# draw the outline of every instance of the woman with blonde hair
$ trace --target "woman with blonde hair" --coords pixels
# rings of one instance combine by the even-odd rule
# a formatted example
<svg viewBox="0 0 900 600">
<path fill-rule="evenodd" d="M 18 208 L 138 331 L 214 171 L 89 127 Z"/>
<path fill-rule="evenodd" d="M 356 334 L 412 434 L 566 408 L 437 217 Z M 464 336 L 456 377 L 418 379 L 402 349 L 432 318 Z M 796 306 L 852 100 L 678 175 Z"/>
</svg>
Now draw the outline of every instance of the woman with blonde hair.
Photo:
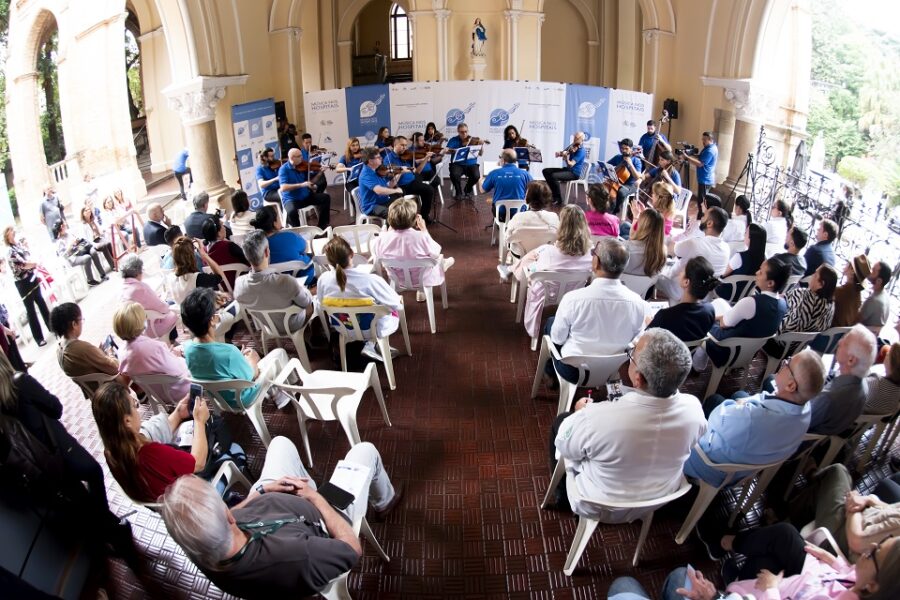
<svg viewBox="0 0 900 600">
<path fill-rule="evenodd" d="M 653 277 L 661 272 L 666 263 L 665 234 L 664 218 L 655 208 L 648 208 L 641 212 L 629 239 L 626 243 L 629 256 L 624 273 L 634 275 Z"/>
<path fill-rule="evenodd" d="M 644 211 L 651 207 L 657 211 L 662 217 L 664 221 L 664 236 L 668 236 L 673 226 L 675 213 L 674 188 L 669 184 L 663 181 L 657 181 L 652 185 L 651 202 L 650 207 L 633 199 L 630 206 L 633 217 L 633 226 L 630 231 L 623 228 L 622 237 L 628 237 L 636 234 L 640 216 Z"/>
<path fill-rule="evenodd" d="M 591 236 L 583 209 L 575 205 L 565 205 L 560 212 L 560 224 L 556 242 L 538 247 L 525 255 L 516 268 L 516 275 L 522 285 L 525 281 L 525 272 L 548 271 L 572 271 L 590 273 L 592 267 L 591 248 Z M 539 334 L 544 301 L 544 289 L 540 282 L 528 287 L 525 309 L 524 324 L 529 336 L 534 337 Z"/>
<path fill-rule="evenodd" d="M 188 394 L 190 386 L 190 373 L 180 350 L 172 348 L 165 343 L 144 335 L 147 318 L 147 314 L 141 305 L 135 302 L 126 302 L 113 314 L 113 332 L 126 343 L 119 351 L 119 371 L 129 377 L 147 375 L 168 375 L 181 378 L 179 382 L 173 384 L 170 390 L 170 397 L 180 398 Z"/>
<path fill-rule="evenodd" d="M 321 306 L 352 306 L 383 305 L 392 309 L 395 313 L 380 318 L 376 324 L 377 337 L 384 337 L 396 331 L 399 326 L 398 311 L 403 308 L 402 298 L 380 277 L 369 272 L 352 267 L 353 250 L 345 239 L 336 235 L 324 247 L 325 256 L 333 269 L 322 274 L 317 283 L 317 299 Z M 376 360 L 382 360 L 373 343 L 367 342 L 362 353 Z M 371 324 L 371 319 L 360 318 L 360 326 L 367 330 Z"/>
<path fill-rule="evenodd" d="M 412 272 L 413 284 L 417 284 L 420 276 L 425 287 L 438 286 L 444 283 L 446 270 L 450 268 L 455 262 L 453 258 L 443 258 L 440 245 L 430 236 L 425 221 L 418 212 L 418 207 L 414 196 L 405 196 L 390 205 L 387 218 L 390 229 L 374 239 L 371 244 L 371 252 L 374 259 L 387 259 L 410 260 L 431 258 L 439 261 L 435 267 Z M 417 301 L 425 301 L 424 294 L 417 292 Z"/>
</svg>

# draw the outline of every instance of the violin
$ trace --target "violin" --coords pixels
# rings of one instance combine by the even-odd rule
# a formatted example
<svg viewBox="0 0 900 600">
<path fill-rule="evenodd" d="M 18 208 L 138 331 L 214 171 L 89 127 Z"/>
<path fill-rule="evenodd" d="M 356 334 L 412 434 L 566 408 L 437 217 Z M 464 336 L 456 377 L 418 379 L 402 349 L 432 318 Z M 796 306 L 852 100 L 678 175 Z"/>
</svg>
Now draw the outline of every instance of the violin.
<svg viewBox="0 0 900 600">
<path fill-rule="evenodd" d="M 282 165 L 283 164 L 281 160 L 277 159 L 271 159 L 273 160 L 269 160 L 267 164 L 268 168 L 278 171 Z"/>
<path fill-rule="evenodd" d="M 556 152 L 555 155 L 557 157 L 561 157 L 568 158 L 568 154 L 569 155 L 575 152 L 579 149 L 581 144 L 572 142 L 566 149 L 560 152 Z"/>
<path fill-rule="evenodd" d="M 476 146 L 486 144 L 491 144 L 490 140 L 477 137 L 470 137 L 465 146 Z"/>
<path fill-rule="evenodd" d="M 408 168 L 400 166 L 396 166 L 382 165 L 376 169 L 377 176 L 384 178 L 392 178 L 395 176 L 404 172 L 408 172 L 410 170 Z"/>
</svg>

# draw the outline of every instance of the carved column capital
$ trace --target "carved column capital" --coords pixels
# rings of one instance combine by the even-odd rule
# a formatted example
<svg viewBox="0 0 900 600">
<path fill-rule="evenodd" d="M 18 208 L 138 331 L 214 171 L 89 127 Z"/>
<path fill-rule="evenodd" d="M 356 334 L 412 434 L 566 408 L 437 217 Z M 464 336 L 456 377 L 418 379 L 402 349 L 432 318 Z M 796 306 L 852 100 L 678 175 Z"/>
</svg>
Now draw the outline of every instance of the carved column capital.
<svg viewBox="0 0 900 600">
<path fill-rule="evenodd" d="M 723 88 L 724 97 L 734 108 L 736 117 L 744 121 L 763 122 L 772 110 L 775 100 L 774 95 L 767 89 L 754 80 L 748 79 L 731 79 L 703 78 L 703 83 L 708 86 L 714 86 Z"/>
<path fill-rule="evenodd" d="M 184 125 L 188 126 L 195 125 L 214 120 L 217 103 L 225 96 L 227 86 L 244 84 L 249 76 L 245 75 L 232 77 L 211 77 L 201 76 L 185 83 L 172 85 L 164 89 L 163 93 L 167 98 L 169 107 L 178 112 Z"/>
<path fill-rule="evenodd" d="M 439 23 L 446 23 L 450 16 L 451 11 L 446 9 L 438 9 L 434 10 L 435 17 Z"/>
<path fill-rule="evenodd" d="M 522 16 L 522 10 L 507 10 L 503 12 L 505 20 L 511 23 L 518 23 L 518 22 Z"/>
</svg>

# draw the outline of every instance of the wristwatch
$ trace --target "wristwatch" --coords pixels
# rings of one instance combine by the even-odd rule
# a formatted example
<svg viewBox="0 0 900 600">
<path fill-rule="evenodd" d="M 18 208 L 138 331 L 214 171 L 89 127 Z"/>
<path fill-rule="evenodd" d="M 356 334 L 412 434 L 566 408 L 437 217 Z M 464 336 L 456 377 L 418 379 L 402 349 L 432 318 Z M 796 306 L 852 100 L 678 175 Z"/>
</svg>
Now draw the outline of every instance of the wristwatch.
<svg viewBox="0 0 900 600">
<path fill-rule="evenodd" d="M 266 493 L 264 487 L 265 486 L 261 483 L 254 487 L 258 494 L 262 495 Z"/>
</svg>

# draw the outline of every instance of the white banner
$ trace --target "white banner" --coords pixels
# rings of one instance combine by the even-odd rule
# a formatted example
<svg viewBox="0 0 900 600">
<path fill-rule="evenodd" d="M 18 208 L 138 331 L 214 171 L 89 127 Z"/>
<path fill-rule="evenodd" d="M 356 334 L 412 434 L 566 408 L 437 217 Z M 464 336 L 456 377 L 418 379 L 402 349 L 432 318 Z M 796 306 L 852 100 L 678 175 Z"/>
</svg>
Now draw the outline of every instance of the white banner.
<svg viewBox="0 0 900 600">
<path fill-rule="evenodd" d="M 323 147 L 330 151 L 335 152 L 338 156 L 332 160 L 334 165 L 343 153 L 349 136 L 348 129 L 345 91 L 341 89 L 334 89 L 314 92 L 306 92 L 304 96 L 305 118 L 307 130 L 312 136 L 313 144 Z M 325 174 L 330 184 L 334 180 L 335 174 L 331 170 Z"/>
<path fill-rule="evenodd" d="M 400 135 L 410 138 L 414 132 L 425 132 L 427 123 L 434 121 L 439 129 L 443 125 L 437 121 L 434 103 L 434 87 L 441 84 L 428 82 L 410 83 L 393 84 L 389 86 L 390 111 L 391 115 L 391 134 L 395 136 Z"/>
<path fill-rule="evenodd" d="M 554 158 L 554 153 L 565 148 L 574 131 L 565 131 L 566 84 L 545 82 L 527 82 L 524 86 L 525 93 L 522 97 L 525 102 L 512 121 L 520 130 L 520 135 L 542 152 L 543 163 L 532 163 L 530 171 L 534 179 L 543 179 L 542 169 L 560 166 L 560 159 Z"/>
<path fill-rule="evenodd" d="M 607 134 L 605 149 L 606 155 L 602 160 L 607 160 L 618 153 L 617 141 L 628 137 L 636 144 L 641 135 L 646 132 L 646 122 L 654 117 L 652 113 L 653 103 L 653 95 L 627 90 L 611 89 L 610 94 Z"/>
</svg>

